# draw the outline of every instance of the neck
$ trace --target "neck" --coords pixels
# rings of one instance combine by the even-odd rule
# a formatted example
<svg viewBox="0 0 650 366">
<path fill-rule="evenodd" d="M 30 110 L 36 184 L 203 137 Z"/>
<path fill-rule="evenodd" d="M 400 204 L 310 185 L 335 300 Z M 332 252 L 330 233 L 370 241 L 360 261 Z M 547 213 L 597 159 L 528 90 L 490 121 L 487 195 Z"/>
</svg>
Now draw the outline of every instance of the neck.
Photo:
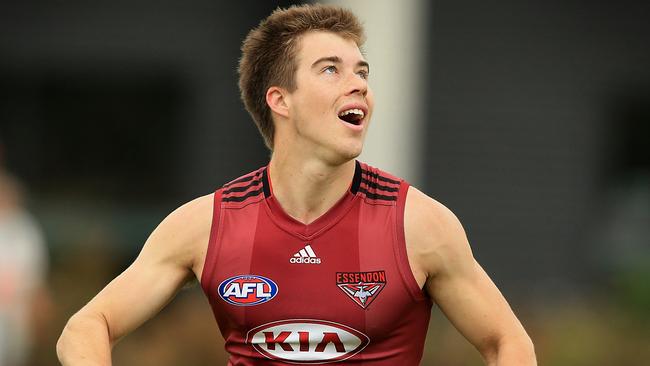
<svg viewBox="0 0 650 366">
<path fill-rule="evenodd" d="M 285 212 L 297 220 L 305 224 L 309 224 L 325 213 L 341 199 L 348 189 L 354 175 L 355 161 L 351 160 L 339 165 L 330 165 L 322 161 L 315 159 L 310 160 L 290 155 L 282 155 L 274 153 L 270 161 L 269 176 L 273 190 L 273 195 Z"/>
</svg>

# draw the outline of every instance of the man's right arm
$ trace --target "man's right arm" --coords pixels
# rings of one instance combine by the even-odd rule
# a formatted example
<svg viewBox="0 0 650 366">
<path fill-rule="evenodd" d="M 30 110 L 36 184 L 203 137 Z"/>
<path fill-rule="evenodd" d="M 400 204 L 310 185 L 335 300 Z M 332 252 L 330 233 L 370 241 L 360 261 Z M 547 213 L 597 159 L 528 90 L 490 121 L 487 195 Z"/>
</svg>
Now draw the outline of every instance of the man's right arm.
<svg viewBox="0 0 650 366">
<path fill-rule="evenodd" d="M 100 365 L 105 366 L 111 364 L 111 347 L 122 337 L 132 331 L 161 310 L 175 295 L 183 285 L 195 275 L 199 277 L 210 231 L 212 215 L 213 195 L 206 195 L 186 204 L 172 213 L 153 231 L 136 260 L 68 321 L 57 344 L 57 352 L 59 359 L 64 366 L 87 365 Z"/>
</svg>

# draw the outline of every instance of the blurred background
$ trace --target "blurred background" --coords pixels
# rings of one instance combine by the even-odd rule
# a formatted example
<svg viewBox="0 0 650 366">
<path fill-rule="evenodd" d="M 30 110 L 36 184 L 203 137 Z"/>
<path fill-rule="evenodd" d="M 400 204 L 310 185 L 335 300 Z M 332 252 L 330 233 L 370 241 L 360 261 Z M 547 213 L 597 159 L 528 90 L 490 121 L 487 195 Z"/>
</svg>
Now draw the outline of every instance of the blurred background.
<svg viewBox="0 0 650 366">
<path fill-rule="evenodd" d="M 367 23 L 367 52 L 377 104 L 363 160 L 402 176 L 453 210 L 463 222 L 475 255 L 512 305 L 535 342 L 540 365 L 642 365 L 650 358 L 650 5 L 643 1 L 500 1 L 459 0 L 365 1 L 336 2 L 350 7 Z M 239 99 L 236 70 L 240 45 L 247 32 L 278 6 L 290 6 L 292 2 L 250 1 L 99 1 L 3 2 L 0 6 L 0 366 L 56 365 L 55 342 L 67 319 L 134 259 L 147 236 L 172 209 L 268 162 L 269 153 Z M 124 340 L 114 350 L 115 365 L 224 365 L 223 341 L 199 287 L 186 289 L 158 316 Z M 480 356 L 434 307 L 423 365 L 481 365 Z"/>
</svg>

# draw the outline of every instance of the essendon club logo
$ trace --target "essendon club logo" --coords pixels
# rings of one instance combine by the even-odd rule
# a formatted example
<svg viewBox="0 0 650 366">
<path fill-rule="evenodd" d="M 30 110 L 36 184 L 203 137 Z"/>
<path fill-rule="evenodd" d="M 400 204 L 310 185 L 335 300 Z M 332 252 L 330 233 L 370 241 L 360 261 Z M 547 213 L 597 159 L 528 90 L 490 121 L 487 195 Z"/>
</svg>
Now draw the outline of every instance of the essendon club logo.
<svg viewBox="0 0 650 366">
<path fill-rule="evenodd" d="M 386 284 L 386 276 L 384 271 L 358 272 L 336 272 L 336 284 L 344 293 L 358 305 L 364 309 L 367 309 L 368 307 L 377 297 Z"/>
</svg>

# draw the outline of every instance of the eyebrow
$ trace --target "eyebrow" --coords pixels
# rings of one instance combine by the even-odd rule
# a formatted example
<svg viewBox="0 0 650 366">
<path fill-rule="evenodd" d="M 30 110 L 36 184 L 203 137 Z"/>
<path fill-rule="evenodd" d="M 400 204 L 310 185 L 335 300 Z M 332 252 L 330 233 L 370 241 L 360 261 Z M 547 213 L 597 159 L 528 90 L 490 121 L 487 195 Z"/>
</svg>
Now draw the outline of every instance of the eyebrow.
<svg viewBox="0 0 650 366">
<path fill-rule="evenodd" d="M 330 62 L 339 64 L 342 63 L 342 59 L 340 57 L 336 56 L 326 56 L 328 57 L 323 57 L 318 59 L 312 64 L 312 68 L 323 62 Z M 362 61 L 357 62 L 356 66 L 361 67 L 366 67 L 369 71 L 369 63 L 364 60 L 360 60 Z"/>
</svg>

